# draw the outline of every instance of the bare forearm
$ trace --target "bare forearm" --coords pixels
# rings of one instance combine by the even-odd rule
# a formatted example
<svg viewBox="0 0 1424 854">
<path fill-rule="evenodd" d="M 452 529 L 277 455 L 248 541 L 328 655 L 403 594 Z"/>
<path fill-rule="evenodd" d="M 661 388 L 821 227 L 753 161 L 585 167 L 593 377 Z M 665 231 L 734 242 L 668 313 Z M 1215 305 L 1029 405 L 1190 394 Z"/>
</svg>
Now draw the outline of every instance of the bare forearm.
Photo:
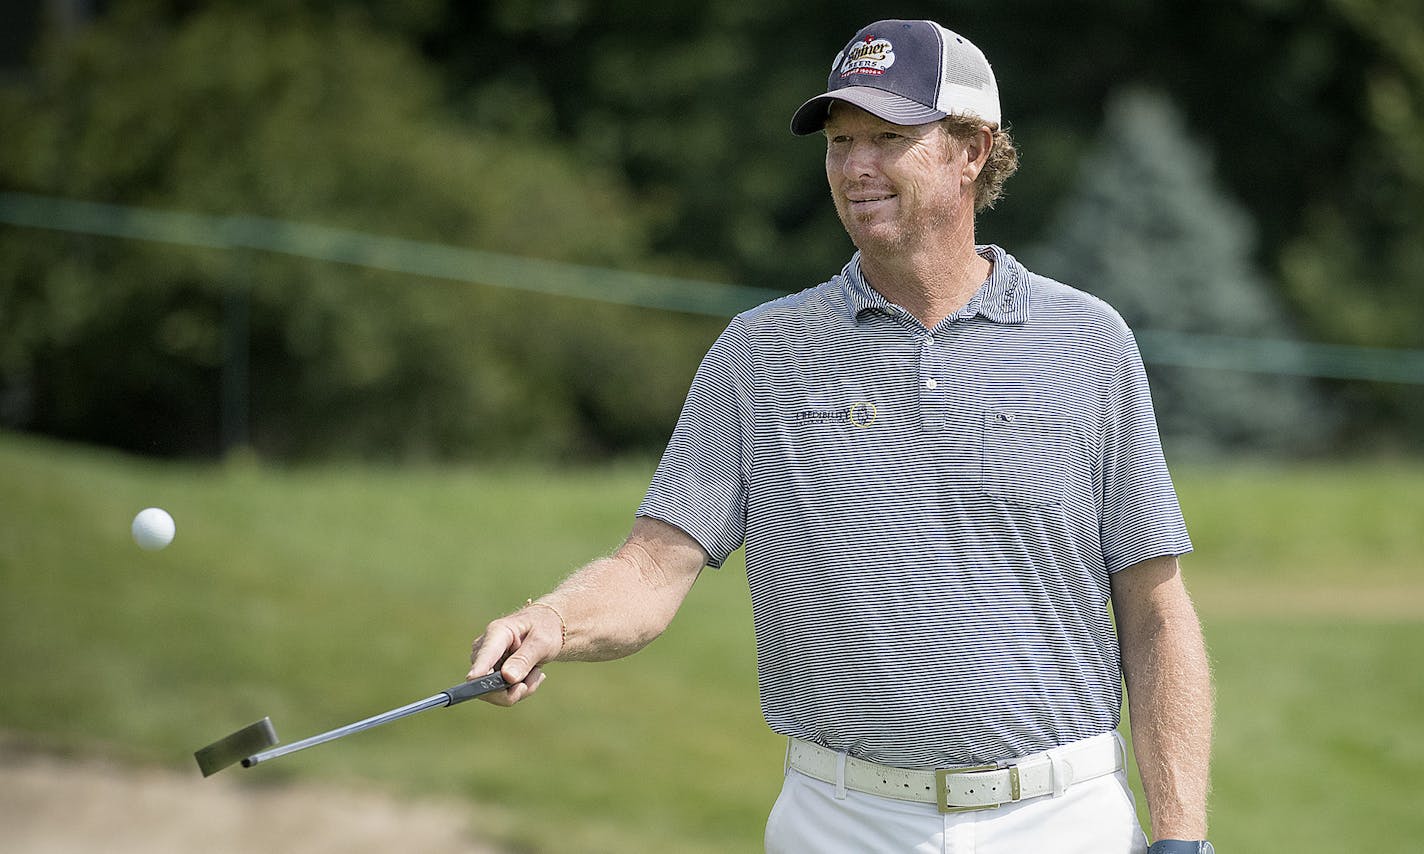
<svg viewBox="0 0 1424 854">
<path fill-rule="evenodd" d="M 1133 745 L 1150 812 L 1154 838 L 1204 839 L 1207 828 L 1206 812 L 1213 703 L 1208 662 L 1197 616 L 1183 595 L 1182 601 L 1153 617 L 1130 648 L 1124 648 L 1124 669 L 1127 683 Z"/>
<path fill-rule="evenodd" d="M 669 574 L 650 551 L 637 542 L 631 540 L 612 556 L 592 562 L 571 576 L 552 592 L 540 598 L 564 618 L 566 635 L 557 659 L 591 661 L 615 659 L 638 651 L 660 635 L 669 624 L 696 577 L 685 573 Z"/>
<path fill-rule="evenodd" d="M 605 660 L 629 655 L 653 640 L 667 627 L 707 560 L 707 555 L 693 538 L 670 524 L 640 517 L 627 541 L 615 554 L 586 565 L 549 594 L 515 612 L 490 622 L 471 647 L 469 679 L 479 678 L 497 668 L 512 687 L 503 693 L 486 695 L 485 700 L 500 705 L 513 705 L 531 694 L 545 678 L 541 665 L 552 660 Z"/>
</svg>

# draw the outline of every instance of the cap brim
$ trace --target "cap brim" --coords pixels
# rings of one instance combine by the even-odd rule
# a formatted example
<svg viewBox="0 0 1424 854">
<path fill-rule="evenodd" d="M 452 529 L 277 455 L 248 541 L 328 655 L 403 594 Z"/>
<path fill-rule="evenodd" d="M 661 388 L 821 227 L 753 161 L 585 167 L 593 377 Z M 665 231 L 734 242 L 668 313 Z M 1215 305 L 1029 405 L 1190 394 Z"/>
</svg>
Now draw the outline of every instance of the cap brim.
<svg viewBox="0 0 1424 854">
<path fill-rule="evenodd" d="M 791 129 L 794 135 L 810 135 L 823 129 L 832 102 L 838 100 L 852 104 L 884 120 L 898 125 L 911 126 L 937 121 L 946 117 L 946 113 L 926 106 L 897 94 L 871 87 L 853 86 L 830 91 L 807 101 L 794 114 L 791 123 Z"/>
</svg>

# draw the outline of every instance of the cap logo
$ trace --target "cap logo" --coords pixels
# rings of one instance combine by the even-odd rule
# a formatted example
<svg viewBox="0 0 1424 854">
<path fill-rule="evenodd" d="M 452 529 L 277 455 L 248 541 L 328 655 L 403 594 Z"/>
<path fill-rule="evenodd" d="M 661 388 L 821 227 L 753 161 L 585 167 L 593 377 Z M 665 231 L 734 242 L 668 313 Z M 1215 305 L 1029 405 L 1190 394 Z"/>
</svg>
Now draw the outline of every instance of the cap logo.
<svg viewBox="0 0 1424 854">
<path fill-rule="evenodd" d="M 854 74 L 881 75 L 892 66 L 895 60 L 892 43 L 887 39 L 866 35 L 861 43 L 847 51 L 841 66 L 840 76 L 844 78 Z"/>
</svg>

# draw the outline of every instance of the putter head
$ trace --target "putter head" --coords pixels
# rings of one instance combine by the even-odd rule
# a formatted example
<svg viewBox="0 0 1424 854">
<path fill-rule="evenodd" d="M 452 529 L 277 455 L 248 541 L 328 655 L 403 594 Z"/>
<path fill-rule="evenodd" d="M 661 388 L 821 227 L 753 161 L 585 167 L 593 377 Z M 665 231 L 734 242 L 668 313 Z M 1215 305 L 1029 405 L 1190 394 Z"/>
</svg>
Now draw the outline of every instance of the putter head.
<svg viewBox="0 0 1424 854">
<path fill-rule="evenodd" d="M 269 717 L 263 719 L 228 735 L 196 751 L 194 756 L 204 777 L 208 777 L 232 764 L 277 744 L 279 740 Z"/>
</svg>

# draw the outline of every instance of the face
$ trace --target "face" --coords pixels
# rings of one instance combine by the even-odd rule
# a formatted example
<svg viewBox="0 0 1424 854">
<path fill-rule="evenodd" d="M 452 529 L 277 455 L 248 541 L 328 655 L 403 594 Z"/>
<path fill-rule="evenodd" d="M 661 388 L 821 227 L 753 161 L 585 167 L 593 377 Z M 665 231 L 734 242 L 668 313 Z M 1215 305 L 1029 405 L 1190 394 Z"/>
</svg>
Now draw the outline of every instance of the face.
<svg viewBox="0 0 1424 854">
<path fill-rule="evenodd" d="M 838 215 L 855 245 L 864 252 L 904 250 L 961 226 L 967 215 L 972 225 L 972 189 L 964 195 L 978 170 L 964 148 L 935 124 L 905 126 L 892 124 L 849 104 L 834 102 L 824 130 L 827 142 L 826 167 L 827 179 Z M 968 182 L 961 180 L 968 172 Z"/>
</svg>

